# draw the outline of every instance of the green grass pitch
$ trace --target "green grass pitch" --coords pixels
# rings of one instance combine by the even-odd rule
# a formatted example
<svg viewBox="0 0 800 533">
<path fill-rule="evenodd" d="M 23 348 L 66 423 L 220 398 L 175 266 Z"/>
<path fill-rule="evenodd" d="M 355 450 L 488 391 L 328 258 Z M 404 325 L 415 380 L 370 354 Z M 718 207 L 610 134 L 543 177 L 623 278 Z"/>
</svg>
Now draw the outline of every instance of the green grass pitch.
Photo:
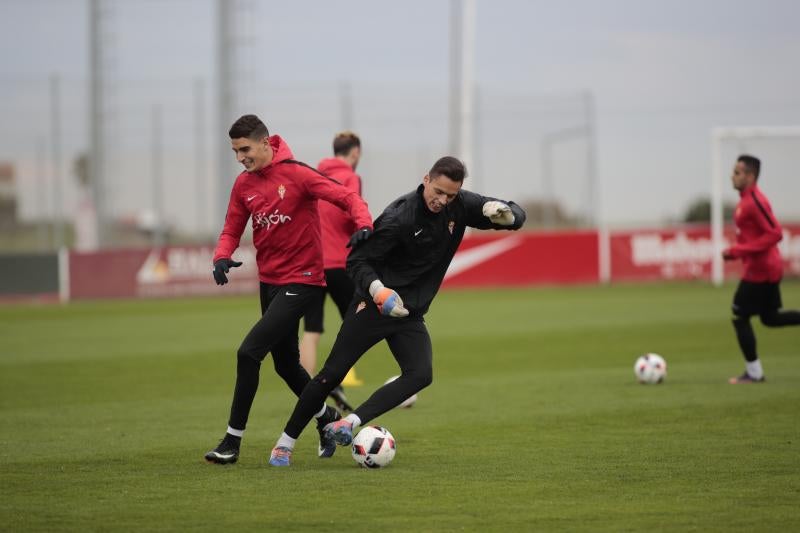
<svg viewBox="0 0 800 533">
<path fill-rule="evenodd" d="M 224 433 L 235 374 L 235 349 L 258 315 L 257 297 L 78 303 L 67 306 L 0 306 L 0 531 L 304 531 L 522 531 L 799 531 L 800 520 L 800 328 L 768 329 L 754 322 L 768 383 L 733 387 L 725 381 L 744 369 L 728 314 L 733 287 L 680 284 L 442 292 L 426 318 L 434 345 L 434 382 L 411 409 L 391 411 L 373 422 L 390 428 L 398 442 L 395 461 L 384 470 L 359 469 L 344 447 L 329 461 L 316 458 L 316 432 L 310 427 L 299 441 L 291 469 L 269 468 L 266 458 L 295 402 L 266 359 L 239 464 L 224 467 L 206 464 L 201 457 Z M 366 386 L 346 390 L 351 400 L 361 402 L 398 369 L 384 344 L 370 351 L 356 367 Z M 636 384 L 632 368 L 637 355 L 651 350 L 665 356 L 670 374 L 662 386 Z M 800 308 L 800 282 L 783 283 L 785 306 Z M 322 356 L 326 355 L 339 324 L 329 306 Z"/>
</svg>

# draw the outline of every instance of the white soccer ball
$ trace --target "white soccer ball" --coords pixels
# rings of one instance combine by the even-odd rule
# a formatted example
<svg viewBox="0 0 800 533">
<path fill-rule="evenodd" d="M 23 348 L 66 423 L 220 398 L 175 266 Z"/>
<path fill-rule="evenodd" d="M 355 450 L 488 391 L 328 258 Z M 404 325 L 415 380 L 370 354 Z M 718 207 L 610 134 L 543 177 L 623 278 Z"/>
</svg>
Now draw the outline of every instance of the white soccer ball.
<svg viewBox="0 0 800 533">
<path fill-rule="evenodd" d="M 415 393 L 400 404 L 399 403 L 399 407 L 404 408 L 408 408 L 412 407 L 417 400 L 417 394 Z M 389 378 L 384 384 L 387 384 L 393 382 L 401 376 L 397 375 L 399 376 L 394 376 Z"/>
<path fill-rule="evenodd" d="M 635 376 L 640 383 L 647 384 L 657 384 L 663 382 L 667 374 L 667 363 L 663 357 L 654 353 L 648 353 L 639 357 L 636 361 L 634 368 Z"/>
<path fill-rule="evenodd" d="M 365 426 L 354 438 L 352 444 L 352 455 L 355 461 L 363 467 L 370 468 L 380 468 L 386 466 L 393 460 L 396 450 L 396 446 L 394 438 L 387 429 L 379 426 Z"/>
</svg>

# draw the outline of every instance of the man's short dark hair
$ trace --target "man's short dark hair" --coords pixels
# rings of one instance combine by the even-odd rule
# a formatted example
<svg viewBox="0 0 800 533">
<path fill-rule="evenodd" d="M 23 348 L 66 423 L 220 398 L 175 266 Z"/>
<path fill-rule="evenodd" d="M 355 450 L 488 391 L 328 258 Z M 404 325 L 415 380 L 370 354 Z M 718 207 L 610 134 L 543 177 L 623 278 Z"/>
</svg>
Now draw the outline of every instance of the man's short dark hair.
<svg viewBox="0 0 800 533">
<path fill-rule="evenodd" d="M 334 155 L 338 156 L 340 155 L 345 156 L 349 154 L 352 149 L 357 147 L 360 148 L 361 144 L 359 137 L 353 132 L 348 130 L 337 133 L 333 141 L 333 147 Z"/>
<path fill-rule="evenodd" d="M 229 135 L 231 139 L 246 138 L 257 141 L 269 136 L 269 132 L 265 124 L 255 115 L 250 114 L 242 116 L 234 122 L 229 131 Z"/>
<path fill-rule="evenodd" d="M 438 176 L 443 175 L 456 182 L 462 182 L 468 174 L 465 165 L 457 158 L 450 156 L 445 156 L 436 161 L 428 173 L 430 178 L 433 179 Z"/>
<path fill-rule="evenodd" d="M 751 155 L 742 154 L 738 158 L 737 162 L 742 162 L 749 171 L 754 174 L 754 175 L 757 180 L 759 176 L 761 163 L 759 159 Z"/>
</svg>

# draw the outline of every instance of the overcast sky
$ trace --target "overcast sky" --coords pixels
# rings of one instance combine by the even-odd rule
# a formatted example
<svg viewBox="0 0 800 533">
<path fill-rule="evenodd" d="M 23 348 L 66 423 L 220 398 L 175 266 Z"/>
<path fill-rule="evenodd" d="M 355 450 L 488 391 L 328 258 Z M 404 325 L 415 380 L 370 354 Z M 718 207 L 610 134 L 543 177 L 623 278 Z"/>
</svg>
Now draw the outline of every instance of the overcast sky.
<svg viewBox="0 0 800 533">
<path fill-rule="evenodd" d="M 604 218 L 613 224 L 655 223 L 680 217 L 691 200 L 708 194 L 710 175 L 710 129 L 718 125 L 800 125 L 800 2 L 789 0 L 603 0 L 545 1 L 477 0 L 475 83 L 480 91 L 472 188 L 484 193 L 524 200 L 541 194 L 541 135 L 581 124 L 582 102 L 576 95 L 590 90 L 596 106 L 597 164 Z M 427 166 L 446 151 L 450 1 L 297 1 L 237 0 L 242 39 L 239 45 L 238 87 L 247 110 L 256 111 L 293 146 L 297 157 L 313 163 L 328 153 L 331 135 L 341 126 L 340 89 L 342 81 L 350 82 L 353 126 L 362 134 L 366 148 L 361 170 L 374 216 L 394 197 L 414 187 Z M 117 169 L 117 205 L 122 211 L 139 209 L 148 195 L 150 164 L 145 161 L 150 146 L 152 101 L 164 105 L 165 137 L 173 139 L 192 129 L 192 79 L 201 78 L 208 83 L 206 123 L 209 156 L 204 185 L 216 183 L 213 146 L 226 142 L 212 109 L 216 2 L 208 0 L 107 0 L 110 131 L 121 139 L 112 160 Z M 28 215 L 44 210 L 36 193 L 36 158 L 48 144 L 47 77 L 56 72 L 62 76 L 66 163 L 87 145 L 85 80 L 88 72 L 87 2 L 83 0 L 0 0 L 0 159 L 16 162 Z M 780 213 L 800 219 L 797 167 L 800 141 L 775 150 L 759 145 L 731 146 L 725 154 L 727 167 L 740 147 L 767 154 L 763 184 Z M 581 207 L 585 192 L 585 147 L 579 138 L 556 148 L 553 167 L 557 193 L 566 205 Z M 193 186 L 185 175 L 196 173 L 190 137 L 166 148 L 167 197 Z M 203 214 L 198 207 L 196 215 L 174 213 L 175 221 L 186 225 Z M 125 156 L 135 153 L 142 164 L 134 171 Z"/>
</svg>

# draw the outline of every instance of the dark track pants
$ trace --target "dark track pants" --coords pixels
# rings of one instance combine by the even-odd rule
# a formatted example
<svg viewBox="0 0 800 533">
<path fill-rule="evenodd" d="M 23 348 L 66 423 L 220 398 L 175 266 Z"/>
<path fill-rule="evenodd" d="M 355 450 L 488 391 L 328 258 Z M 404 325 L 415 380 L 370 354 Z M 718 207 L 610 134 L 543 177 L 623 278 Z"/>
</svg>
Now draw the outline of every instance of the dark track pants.
<svg viewBox="0 0 800 533">
<path fill-rule="evenodd" d="M 381 315 L 372 301 L 355 298 L 347 313 L 331 352 L 323 367 L 304 389 L 284 431 L 293 438 L 298 438 L 304 428 L 311 420 L 331 390 L 341 383 L 348 371 L 368 349 L 385 338 L 401 370 L 400 378 L 377 389 L 370 398 L 354 411 L 364 424 L 397 406 L 410 396 L 432 383 L 432 348 L 429 334 L 421 317 L 394 318 Z"/>
<path fill-rule="evenodd" d="M 235 429 L 245 429 L 254 398 L 258 388 L 261 363 L 268 353 L 272 353 L 274 366 L 277 373 L 296 395 L 300 395 L 311 378 L 299 363 L 298 332 L 299 321 L 308 305 L 323 291 L 323 287 L 299 284 L 279 285 L 260 284 L 260 294 L 262 315 L 246 336 L 237 352 L 237 377 L 228 425 Z M 317 412 L 324 401 L 317 402 Z"/>
</svg>

